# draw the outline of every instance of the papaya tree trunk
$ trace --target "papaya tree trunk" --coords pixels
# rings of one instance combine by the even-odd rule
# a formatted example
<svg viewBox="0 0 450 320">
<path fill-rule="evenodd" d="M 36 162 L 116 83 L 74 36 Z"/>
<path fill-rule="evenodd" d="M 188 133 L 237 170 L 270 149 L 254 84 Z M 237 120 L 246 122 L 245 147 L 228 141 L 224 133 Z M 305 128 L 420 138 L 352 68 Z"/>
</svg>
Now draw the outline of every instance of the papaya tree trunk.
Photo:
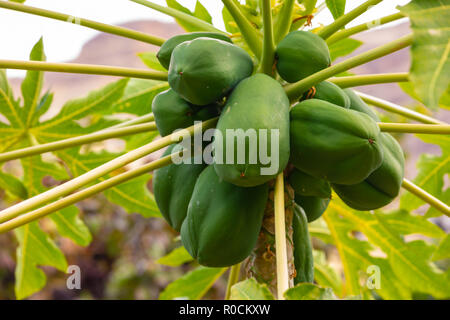
<svg viewBox="0 0 450 320">
<path fill-rule="evenodd" d="M 266 284 L 275 297 L 277 297 L 277 273 L 275 245 L 275 228 L 274 205 L 274 186 L 271 186 L 269 197 L 266 207 L 262 226 L 257 243 L 251 255 L 244 262 L 242 271 L 247 278 L 255 278 L 258 282 Z M 293 280 L 295 276 L 295 269 L 293 257 L 293 242 L 292 240 L 293 230 L 292 226 L 293 214 L 294 190 L 285 182 L 285 213 L 286 235 L 286 241 L 288 262 L 289 280 L 289 286 L 293 287 Z"/>
</svg>

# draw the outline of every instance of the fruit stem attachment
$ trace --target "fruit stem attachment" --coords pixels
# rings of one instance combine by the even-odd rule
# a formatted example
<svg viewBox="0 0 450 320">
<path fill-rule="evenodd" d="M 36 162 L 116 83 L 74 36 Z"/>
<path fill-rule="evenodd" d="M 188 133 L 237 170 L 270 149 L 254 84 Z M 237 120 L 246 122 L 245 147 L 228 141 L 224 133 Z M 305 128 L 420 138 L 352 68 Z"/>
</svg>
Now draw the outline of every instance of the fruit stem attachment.
<svg viewBox="0 0 450 320">
<path fill-rule="evenodd" d="M 272 76 L 273 72 L 273 67 L 275 55 L 274 42 L 274 37 L 272 21 L 271 0 L 262 0 L 263 29 L 264 34 L 263 41 L 263 50 L 261 59 L 260 70 L 267 75 Z"/>
<path fill-rule="evenodd" d="M 0 154 L 0 163 L 7 161 L 36 155 L 48 152 L 51 152 L 63 149 L 99 141 L 135 134 L 156 130 L 156 124 L 152 121 L 151 123 L 141 124 L 126 127 L 122 128 L 108 129 L 81 136 L 66 139 L 37 145 Z"/>
<path fill-rule="evenodd" d="M 302 95 L 306 91 L 313 86 L 335 75 L 371 61 L 405 48 L 412 44 L 413 38 L 413 34 L 405 36 L 379 47 L 350 58 L 344 61 L 322 70 L 298 82 L 285 86 L 285 90 L 291 102 L 298 100 Z"/>
<path fill-rule="evenodd" d="M 238 282 L 239 280 L 241 265 L 241 263 L 237 263 L 239 264 L 233 265 L 230 269 L 229 277 L 228 279 L 226 291 L 225 296 L 225 300 L 230 300 L 231 294 L 231 290 L 232 286 Z"/>
<path fill-rule="evenodd" d="M 369 0 L 359 6 L 346 14 L 343 15 L 334 21 L 334 22 L 320 30 L 317 34 L 326 40 L 339 30 L 362 14 L 366 12 L 369 8 L 376 5 L 383 0 Z"/>
<path fill-rule="evenodd" d="M 274 196 L 275 233 L 276 258 L 277 274 L 277 294 L 279 300 L 284 300 L 284 292 L 289 289 L 289 277 L 287 256 L 286 237 L 285 215 L 284 188 L 284 176 L 282 172 L 276 178 Z"/>
<path fill-rule="evenodd" d="M 183 130 L 175 132 L 158 140 L 154 141 L 103 164 L 71 180 L 38 195 L 23 201 L 0 212 L 0 223 L 9 220 L 22 214 L 75 191 L 80 188 L 95 181 L 111 172 L 167 146 L 181 141 L 185 138 L 192 136 L 199 126 L 195 125 Z M 218 117 L 202 122 L 201 128 L 204 130 L 214 127 L 218 121 Z"/>
<path fill-rule="evenodd" d="M 251 50 L 255 55 L 259 60 L 262 53 L 261 34 L 244 15 L 239 7 L 240 4 L 238 4 L 232 0 L 222 0 L 224 5 L 231 15 L 239 28 L 243 38 Z"/>
<path fill-rule="evenodd" d="M 278 15 L 277 20 L 274 26 L 275 43 L 277 43 L 286 36 L 290 29 L 292 24 L 292 17 L 294 9 L 295 0 L 285 0 L 282 4 L 282 6 Z"/>
<path fill-rule="evenodd" d="M 366 31 L 371 29 L 400 19 L 407 18 L 401 13 L 399 12 L 394 14 L 390 15 L 377 19 L 346 29 L 339 31 L 332 36 L 327 39 L 328 46 L 336 42 L 349 37 L 355 34 Z"/>
<path fill-rule="evenodd" d="M 402 186 L 405 189 L 424 201 L 430 205 L 446 215 L 446 216 L 450 217 L 450 207 L 435 197 L 416 185 L 410 181 L 406 179 L 403 179 Z"/>
<path fill-rule="evenodd" d="M 0 8 L 12 10 L 35 15 L 57 20 L 82 26 L 97 30 L 103 32 L 120 36 L 140 41 L 158 46 L 161 46 L 165 41 L 165 39 L 155 36 L 150 35 L 145 33 L 122 27 L 110 25 L 94 21 L 65 14 L 34 7 L 14 2 L 0 1 Z"/>
<path fill-rule="evenodd" d="M 363 93 L 355 91 L 355 93 L 359 96 L 367 103 L 393 113 L 399 114 L 403 116 L 423 123 L 430 124 L 446 124 L 446 123 L 428 116 L 398 105 L 393 103 L 370 95 Z"/>
<path fill-rule="evenodd" d="M 416 124 L 394 123 L 378 123 L 379 127 L 382 132 L 393 132 L 402 133 L 425 134 L 444 134 L 442 135 L 450 134 L 450 125 L 446 124 Z"/>
<path fill-rule="evenodd" d="M 167 81 L 168 76 L 167 72 L 156 71 L 150 70 L 131 68 L 96 65 L 84 64 L 62 63 L 54 63 L 38 61 L 1 60 L 0 61 L 0 68 L 11 69 L 33 70 L 42 71 L 68 73 L 115 76 L 156 80 Z"/>
<path fill-rule="evenodd" d="M 379 74 L 361 75 L 338 77 L 330 79 L 328 80 L 334 83 L 342 88 L 346 88 L 359 86 L 379 84 L 387 83 L 391 83 L 408 82 L 409 80 L 409 73 L 391 73 L 389 74 Z"/>
<path fill-rule="evenodd" d="M 221 33 L 227 35 L 228 33 L 216 28 L 212 25 L 198 18 L 176 9 L 169 7 L 165 7 L 146 0 L 129 0 L 135 3 L 142 5 L 155 10 L 172 17 L 178 20 L 189 24 L 199 29 L 196 31 L 205 31 Z"/>
<path fill-rule="evenodd" d="M 41 218 L 85 199 L 103 191 L 142 175 L 156 169 L 163 167 L 172 163 L 172 154 L 165 157 L 118 175 L 66 197 L 58 200 L 50 204 L 0 224 L 0 234 L 7 232 Z"/>
</svg>

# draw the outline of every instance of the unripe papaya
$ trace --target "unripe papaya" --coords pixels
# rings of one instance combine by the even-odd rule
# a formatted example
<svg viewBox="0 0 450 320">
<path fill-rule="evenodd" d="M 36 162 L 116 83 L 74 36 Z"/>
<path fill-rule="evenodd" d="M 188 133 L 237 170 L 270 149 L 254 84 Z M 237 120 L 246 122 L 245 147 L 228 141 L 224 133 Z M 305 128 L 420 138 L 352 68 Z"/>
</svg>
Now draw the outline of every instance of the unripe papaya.
<svg viewBox="0 0 450 320">
<path fill-rule="evenodd" d="M 154 115 L 157 128 L 161 136 L 165 136 L 170 134 L 177 129 L 182 129 L 193 125 L 196 120 L 201 121 L 208 120 L 219 115 L 219 106 L 215 104 L 204 106 L 196 106 L 181 98 L 176 92 L 171 89 L 165 91 L 160 93 L 153 99 L 152 108 Z"/>
<path fill-rule="evenodd" d="M 370 175 L 367 179 L 360 183 L 355 185 L 339 185 L 333 184 L 333 188 L 342 200 L 350 207 L 361 211 L 378 209 L 390 203 L 398 196 L 404 175 L 404 157 L 402 149 L 396 140 L 390 135 L 386 133 L 382 133 L 380 137 L 384 153 L 384 157 L 382 165 Z"/>
<path fill-rule="evenodd" d="M 226 35 L 220 33 L 208 32 L 193 32 L 191 33 L 181 34 L 172 37 L 164 42 L 160 48 L 156 56 L 159 61 L 164 68 L 169 69 L 170 62 L 172 53 L 175 47 L 183 42 L 192 40 L 198 38 L 203 37 L 217 39 L 228 42 L 232 43 L 231 39 Z"/>
<path fill-rule="evenodd" d="M 229 97 L 218 121 L 214 143 L 215 157 L 214 167 L 219 177 L 235 185 L 248 187 L 262 184 L 272 179 L 286 167 L 289 159 L 289 101 L 281 85 L 274 79 L 264 74 L 256 74 L 240 82 Z"/>
<path fill-rule="evenodd" d="M 279 74 L 284 80 L 291 83 L 296 82 L 330 66 L 331 62 L 329 49 L 325 41 L 317 35 L 308 31 L 292 31 L 285 38 L 280 41 L 276 49 L 276 56 L 277 62 L 276 66 Z"/>
<path fill-rule="evenodd" d="M 187 41 L 180 44 L 173 50 L 169 68 L 168 81 L 172 89 L 176 91 L 182 98 L 196 105 L 206 105 L 217 101 L 224 96 L 242 80 L 250 76 L 253 71 L 253 61 L 247 52 L 243 49 L 230 43 L 221 40 L 206 38 L 198 38 L 191 41 Z"/>
<path fill-rule="evenodd" d="M 294 279 L 294 284 L 306 282 L 312 283 L 314 279 L 314 264 L 312 248 L 308 227 L 308 222 L 304 211 L 298 205 L 294 204 L 293 217 L 293 233 L 294 255 L 294 263 L 296 271 L 296 276 Z"/>
<path fill-rule="evenodd" d="M 303 196 L 296 194 L 295 197 L 295 202 L 304 210 L 308 220 L 308 222 L 312 222 L 320 218 L 327 208 L 331 199 L 332 198 L 322 198 L 314 196 Z"/>
<path fill-rule="evenodd" d="M 208 166 L 198 177 L 188 208 L 188 213 L 181 230 L 182 243 L 190 254 L 202 265 L 212 267 L 220 267 L 231 266 L 244 260 L 252 251 L 257 241 L 261 226 L 268 197 L 268 184 L 261 185 L 256 187 L 245 188 L 236 186 L 220 179 L 212 166 Z"/>
<path fill-rule="evenodd" d="M 380 120 L 376 113 L 356 94 L 353 90 L 349 89 L 345 89 L 344 91 L 349 98 L 350 102 L 350 109 L 361 112 L 368 115 L 369 116 L 378 123 Z"/>
<path fill-rule="evenodd" d="M 347 185 L 356 184 L 363 181 L 375 170 L 380 167 L 383 159 L 383 152 L 380 143 L 380 131 L 376 122 L 368 116 L 363 113 L 343 108 L 322 100 L 310 99 L 297 104 L 291 110 L 290 140 L 291 144 L 291 162 L 297 168 L 317 178 L 321 178 L 334 183 Z"/>
<path fill-rule="evenodd" d="M 326 101 L 345 108 L 350 108 L 350 99 L 344 91 L 338 86 L 333 83 L 327 81 L 323 81 L 312 88 L 303 95 L 303 100 L 312 99 L 312 98 Z"/>
<path fill-rule="evenodd" d="M 331 187 L 329 182 L 323 179 L 316 178 L 297 169 L 294 169 L 288 178 L 288 182 L 294 190 L 295 194 L 303 196 L 313 196 L 323 198 L 331 198 Z"/>
<path fill-rule="evenodd" d="M 153 178 L 153 189 L 156 203 L 160 211 L 165 219 L 174 230 L 179 231 L 183 222 L 187 214 L 188 206 L 190 200 L 194 189 L 195 182 L 200 174 L 207 165 L 203 163 L 196 165 L 193 157 L 190 164 L 171 164 L 162 168 L 155 170 Z M 162 156 L 166 156 L 182 149 L 179 145 L 171 145 L 166 150 Z"/>
</svg>

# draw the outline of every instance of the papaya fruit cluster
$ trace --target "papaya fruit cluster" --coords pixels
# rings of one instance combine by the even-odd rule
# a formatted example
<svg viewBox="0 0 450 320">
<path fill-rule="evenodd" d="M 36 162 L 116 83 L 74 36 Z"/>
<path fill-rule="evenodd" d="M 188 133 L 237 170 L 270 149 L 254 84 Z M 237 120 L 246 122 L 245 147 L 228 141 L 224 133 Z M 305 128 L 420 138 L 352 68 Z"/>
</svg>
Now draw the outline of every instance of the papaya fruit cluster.
<svg viewBox="0 0 450 320">
<path fill-rule="evenodd" d="M 285 173 L 289 185 L 294 189 L 295 197 L 290 205 L 294 213 L 294 261 L 298 266 L 296 282 L 313 281 L 312 253 L 307 224 L 319 218 L 327 208 L 334 190 L 347 205 L 358 210 L 372 210 L 388 204 L 397 196 L 403 177 L 404 160 L 402 150 L 393 137 L 380 131 L 377 124 L 378 117 L 352 90 L 343 90 L 331 82 L 324 81 L 307 90 L 299 101 L 292 107 L 281 83 L 297 82 L 331 65 L 329 50 L 324 40 L 311 32 L 293 31 L 281 40 L 276 48 L 274 69 L 284 82 L 267 75 L 254 72 L 254 59 L 243 49 L 233 44 L 229 38 L 221 34 L 198 32 L 175 36 L 164 43 L 157 55 L 161 65 L 167 68 L 170 89 L 157 95 L 152 104 L 156 125 L 162 137 L 192 125 L 196 121 L 219 117 L 212 145 L 214 163 L 206 163 L 195 154 L 189 163 L 172 164 L 155 171 L 153 182 L 155 199 L 162 214 L 172 228 L 181 233 L 182 243 L 191 255 L 202 265 L 213 267 L 229 266 L 240 262 L 250 255 L 258 239 L 273 179 L 281 172 Z M 181 145 L 171 145 L 163 156 L 182 150 Z M 255 149 L 260 157 L 251 157 Z M 240 147 L 244 151 L 242 157 L 237 151 Z M 266 160 L 275 160 L 276 166 Z"/>
</svg>

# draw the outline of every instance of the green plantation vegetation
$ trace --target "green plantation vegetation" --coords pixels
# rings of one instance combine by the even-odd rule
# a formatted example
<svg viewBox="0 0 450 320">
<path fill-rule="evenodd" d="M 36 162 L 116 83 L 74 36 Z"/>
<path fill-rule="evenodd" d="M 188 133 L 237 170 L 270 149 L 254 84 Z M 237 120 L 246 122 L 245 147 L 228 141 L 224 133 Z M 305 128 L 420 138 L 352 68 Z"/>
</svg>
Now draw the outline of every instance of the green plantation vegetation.
<svg viewBox="0 0 450 320">
<path fill-rule="evenodd" d="M 215 28 L 206 9 L 198 2 L 193 12 L 170 0 L 165 7 L 143 0 L 131 1 L 174 17 L 187 33 L 165 39 L 81 18 L 80 25 L 160 46 L 158 53 L 141 54 L 143 61 L 154 70 L 46 63 L 42 41 L 36 45 L 28 61 L 0 60 L 0 67 L 29 70 L 22 87 L 24 107 L 13 95 L 3 71 L 0 80 L 0 111 L 10 124 L 0 123 L 0 130 L 5 136 L 0 147 L 0 163 L 19 159 L 26 174 L 21 178 L 0 170 L 0 188 L 5 188 L 12 205 L 0 212 L 0 232 L 15 230 L 19 241 L 16 296 L 23 299 L 44 288 L 46 278 L 38 266 L 49 265 L 65 272 L 65 256 L 37 221 L 50 216 L 60 234 L 81 245 L 88 245 L 92 237 L 73 204 L 101 192 L 112 202 L 148 218 L 163 217 L 179 237 L 179 247 L 158 261 L 176 267 L 188 262 L 196 268 L 166 287 L 160 299 L 186 298 L 199 300 L 229 268 L 225 299 L 411 299 L 420 294 L 438 298 L 450 298 L 448 233 L 429 219 L 450 216 L 448 185 L 443 184 L 449 171 L 449 125 L 432 117 L 432 112 L 449 106 L 450 65 L 448 55 L 449 6 L 433 0 L 413 0 L 396 14 L 375 20 L 382 24 L 409 17 L 413 33 L 335 64 L 334 59 L 351 54 L 362 43 L 350 36 L 368 30 L 370 23 L 346 29 L 346 25 L 383 0 L 370 0 L 347 12 L 346 1 L 258 0 L 223 0 L 226 31 Z M 67 103 L 56 117 L 41 124 L 39 119 L 51 105 L 51 94 L 40 95 L 42 71 L 86 73 L 130 77 L 91 93 L 88 97 Z M 415 134 L 424 141 L 441 147 L 441 156 L 423 156 L 418 163 L 418 174 L 414 183 L 405 178 L 405 155 L 395 134 Z M 409 74 L 352 75 L 350 69 L 409 47 L 413 61 Z M 402 82 L 402 88 L 425 106 L 413 110 L 360 93 L 351 87 Z M 118 137 L 126 141 L 126 151 L 118 153 L 83 151 L 81 145 Z M 0 7 L 64 21 L 65 15 L 0 0 Z M 120 168 L 168 146 L 159 160 L 118 172 Z M 329 9 L 336 20 L 327 26 L 309 27 L 320 11 Z M 26 246 L 28 236 L 47 249 L 46 254 L 34 256 Z M 339 254 L 343 268 L 337 271 L 326 261 L 330 249 Z M 51 175 L 56 181 L 69 180 L 50 189 L 41 185 L 42 177 Z M 118 113 L 132 114 L 133 119 L 122 122 L 109 117 Z M 44 162 L 40 155 L 50 151 L 60 162 Z M 420 233 L 424 239 L 409 241 L 406 236 Z M 82 128 L 76 121 L 88 117 L 90 124 Z M 424 27 L 440 30 L 424 37 Z M 429 9 L 440 10 L 442 16 L 429 15 Z M 424 216 L 415 211 L 427 203 Z M 145 186 L 151 178 L 153 195 Z M 390 111 L 381 115 L 373 106 Z M 381 274 L 369 274 L 375 265 Z M 371 255 L 378 249 L 384 256 Z M 61 163 L 70 171 L 70 180 Z"/>
</svg>

